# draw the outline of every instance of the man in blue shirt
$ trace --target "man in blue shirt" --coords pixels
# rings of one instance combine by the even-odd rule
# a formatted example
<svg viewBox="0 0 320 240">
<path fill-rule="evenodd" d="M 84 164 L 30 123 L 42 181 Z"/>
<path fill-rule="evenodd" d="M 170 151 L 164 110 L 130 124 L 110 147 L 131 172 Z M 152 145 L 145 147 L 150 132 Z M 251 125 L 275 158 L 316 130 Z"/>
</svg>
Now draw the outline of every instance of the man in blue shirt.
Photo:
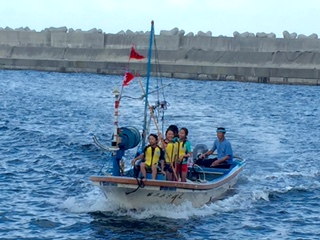
<svg viewBox="0 0 320 240">
<path fill-rule="evenodd" d="M 233 160 L 233 153 L 232 148 L 230 143 L 225 137 L 226 130 L 222 127 L 218 127 L 220 128 L 217 128 L 217 138 L 214 142 L 212 148 L 205 153 L 200 155 L 198 158 L 203 159 L 214 153 L 215 150 L 217 150 L 217 159 L 212 159 L 213 161 L 210 165 L 210 167 L 213 167 L 223 163 L 231 164 Z"/>
</svg>

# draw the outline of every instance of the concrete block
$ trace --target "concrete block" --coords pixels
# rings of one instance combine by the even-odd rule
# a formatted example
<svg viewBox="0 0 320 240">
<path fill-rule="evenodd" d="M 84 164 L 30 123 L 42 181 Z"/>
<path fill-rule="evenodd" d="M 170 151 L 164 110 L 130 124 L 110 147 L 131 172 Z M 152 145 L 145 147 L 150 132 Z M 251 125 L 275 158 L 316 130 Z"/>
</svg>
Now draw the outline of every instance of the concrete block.
<svg viewBox="0 0 320 240">
<path fill-rule="evenodd" d="M 181 37 L 181 43 L 180 48 L 185 49 L 191 49 L 193 48 L 206 50 L 211 49 L 212 45 L 212 37 L 204 36 L 197 36 L 199 35 L 192 37 L 189 36 Z"/>
<path fill-rule="evenodd" d="M 93 28 L 89 30 L 86 32 L 91 33 L 100 33 L 101 35 L 102 31 L 101 29 Z"/>
<path fill-rule="evenodd" d="M 179 38 L 180 37 L 185 35 L 185 31 L 184 30 L 180 30 L 178 33 Z"/>
<path fill-rule="evenodd" d="M 267 38 L 276 38 L 276 34 L 272 32 L 267 34 Z"/>
<path fill-rule="evenodd" d="M 0 58 L 11 58 L 12 50 L 13 52 L 13 47 L 5 45 L 0 45 Z"/>
<path fill-rule="evenodd" d="M 194 35 L 194 33 L 193 32 L 189 32 L 189 33 L 184 36 L 190 37 L 193 37 Z"/>
<path fill-rule="evenodd" d="M 132 31 L 128 29 L 126 32 L 127 35 L 133 35 L 136 34 Z"/>
<path fill-rule="evenodd" d="M 28 31 L 26 32 L 30 31 L 35 32 L 35 30 L 31 30 L 29 27 L 25 27 L 25 31 Z"/>
<path fill-rule="evenodd" d="M 104 37 L 104 43 L 105 43 L 104 47 L 107 49 L 130 49 L 133 43 L 134 45 L 135 43 L 136 49 L 148 49 L 149 43 L 149 36 L 145 35 L 129 35 L 109 34 L 105 34 Z"/>
<path fill-rule="evenodd" d="M 285 30 L 283 33 L 283 37 L 286 39 L 296 39 L 297 37 L 297 33 L 294 32 L 290 34 L 289 32 Z"/>
<path fill-rule="evenodd" d="M 105 39 L 105 48 L 110 49 L 108 48 L 115 49 L 120 49 L 127 48 L 125 49 L 131 48 L 132 44 L 135 44 L 137 50 L 142 49 L 148 49 L 149 47 L 149 36 L 147 35 L 124 35 L 106 34 Z M 162 35 L 158 35 L 156 41 L 158 50 L 178 50 L 180 37 L 178 36 Z"/>
<path fill-rule="evenodd" d="M 233 34 L 233 35 L 235 38 L 240 37 L 241 37 L 239 32 L 238 31 L 234 31 Z"/>
<path fill-rule="evenodd" d="M 135 34 L 138 35 L 144 35 L 146 34 L 142 31 L 136 31 Z"/>
<path fill-rule="evenodd" d="M 22 31 L 22 32 L 26 30 L 22 27 L 18 28 L 15 28 L 14 31 Z"/>
<path fill-rule="evenodd" d="M 240 36 L 241 37 L 245 38 L 249 37 L 249 32 L 243 32 L 245 33 L 241 33 Z"/>
<path fill-rule="evenodd" d="M 298 37 L 298 39 L 303 39 L 307 38 L 307 36 L 303 34 L 299 34 Z"/>
<path fill-rule="evenodd" d="M 257 32 L 256 35 L 256 37 L 261 38 L 267 38 L 267 34 L 264 32 Z"/>
<path fill-rule="evenodd" d="M 59 47 L 80 48 L 100 48 L 100 49 L 104 47 L 104 35 L 100 33 L 76 32 L 72 33 L 56 32 L 52 32 L 51 35 L 51 46 L 54 47 Z"/>
<path fill-rule="evenodd" d="M 61 27 L 54 27 L 46 28 L 42 31 L 57 32 L 62 32 L 66 33 L 68 30 L 69 29 L 65 26 Z"/>
<path fill-rule="evenodd" d="M 44 60 L 44 59 L 51 60 L 59 60 L 64 58 L 64 54 L 65 50 L 64 48 L 60 48 L 42 47 L 14 47 L 12 50 L 11 57 L 10 55 L 11 58 L 20 59 L 28 59 L 37 60 L 35 59 Z"/>
<path fill-rule="evenodd" d="M 170 36 L 161 36 L 161 35 L 157 37 L 156 41 L 157 45 L 157 49 L 160 50 L 178 50 L 180 45 L 180 37 L 176 35 Z"/>
<path fill-rule="evenodd" d="M 72 60 L 85 61 L 108 61 L 121 62 L 119 61 L 127 62 L 130 53 L 130 49 L 100 49 L 74 48 L 66 48 L 64 52 L 64 59 Z"/>
<path fill-rule="evenodd" d="M 184 79 L 197 79 L 198 77 L 198 75 L 196 74 L 180 73 L 173 73 L 172 76 L 173 78 Z"/>
<path fill-rule="evenodd" d="M 318 39 L 318 35 L 315 33 L 312 34 L 307 37 L 310 39 Z"/>
<path fill-rule="evenodd" d="M 0 44 L 4 45 L 15 46 L 37 46 L 41 47 L 46 46 L 50 46 L 51 44 L 50 33 L 38 32 L 17 31 L 1 31 L 0 34 Z"/>
<path fill-rule="evenodd" d="M 207 33 L 200 31 L 199 30 L 196 36 L 204 36 L 211 37 L 212 36 L 212 32 L 211 31 L 205 32 Z"/>
<path fill-rule="evenodd" d="M 319 85 L 318 79 L 301 78 L 288 78 L 288 82 L 287 80 L 286 84 L 293 84 L 297 85 L 297 84 L 301 85 L 302 84 L 307 85 L 305 84 L 310 85 Z"/>
<path fill-rule="evenodd" d="M 161 30 L 160 32 L 160 36 L 162 35 L 169 36 L 173 36 L 178 35 L 179 31 L 179 29 L 177 28 L 172 28 L 174 29 L 167 31 L 169 30 Z"/>
</svg>

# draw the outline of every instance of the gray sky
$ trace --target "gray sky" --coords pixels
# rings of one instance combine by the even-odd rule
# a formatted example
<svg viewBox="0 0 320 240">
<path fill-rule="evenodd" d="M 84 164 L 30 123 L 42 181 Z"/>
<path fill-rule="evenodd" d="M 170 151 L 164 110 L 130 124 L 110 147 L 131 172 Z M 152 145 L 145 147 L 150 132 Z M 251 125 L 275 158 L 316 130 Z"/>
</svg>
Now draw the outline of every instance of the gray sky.
<svg viewBox="0 0 320 240">
<path fill-rule="evenodd" d="M 228 36 L 233 36 L 233 32 L 237 31 L 241 33 L 246 31 L 255 33 L 259 32 L 274 33 L 281 38 L 283 30 L 308 35 L 315 33 L 320 37 L 320 0 L 314 0 L 135 0 L 19 0 L 0 0 L 0 27 L 4 28 L 8 26 L 12 28 L 25 27 L 39 31 L 49 27 L 58 27 L 65 26 L 69 28 L 87 30 L 94 28 L 101 29 L 107 33 L 116 33 L 122 30 L 143 31 L 149 31 L 151 19 L 155 21 L 155 30 L 157 34 L 162 30 L 170 30 L 176 27 L 187 32 L 211 31 L 213 36 L 223 35 Z"/>
</svg>

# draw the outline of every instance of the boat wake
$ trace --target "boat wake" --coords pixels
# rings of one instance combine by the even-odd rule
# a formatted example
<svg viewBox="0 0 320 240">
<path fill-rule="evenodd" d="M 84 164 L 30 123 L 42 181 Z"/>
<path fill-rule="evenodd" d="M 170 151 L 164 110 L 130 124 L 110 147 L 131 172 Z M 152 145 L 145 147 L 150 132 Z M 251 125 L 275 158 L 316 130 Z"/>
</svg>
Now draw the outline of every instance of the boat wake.
<svg viewBox="0 0 320 240">
<path fill-rule="evenodd" d="M 260 200 L 269 201 L 267 202 L 279 201 L 279 199 L 290 198 L 297 196 L 302 192 L 308 193 L 312 195 L 320 190 L 319 171 L 315 169 L 311 170 L 300 170 L 302 171 L 297 170 L 284 172 L 275 172 L 268 174 L 261 178 L 261 174 L 257 174 L 250 176 L 247 180 L 247 185 L 251 186 L 251 196 L 253 202 L 259 202 Z M 241 191 L 245 191 L 243 188 Z"/>
<path fill-rule="evenodd" d="M 114 202 L 105 197 L 98 189 L 95 189 L 90 192 L 85 193 L 83 196 L 70 197 L 63 202 L 60 207 L 66 209 L 72 213 L 88 213 L 93 214 L 100 213 L 106 216 L 123 217 L 129 217 L 135 219 L 149 219 L 154 217 L 172 219 L 186 219 L 217 215 L 221 213 L 234 212 L 248 207 L 247 201 L 245 200 L 246 196 L 239 194 L 236 190 L 232 190 L 222 199 L 198 208 L 193 207 L 191 202 L 187 201 L 179 205 L 168 204 L 154 205 L 148 205 L 140 209 L 132 209 L 124 208 L 122 204 L 118 202 Z"/>
</svg>

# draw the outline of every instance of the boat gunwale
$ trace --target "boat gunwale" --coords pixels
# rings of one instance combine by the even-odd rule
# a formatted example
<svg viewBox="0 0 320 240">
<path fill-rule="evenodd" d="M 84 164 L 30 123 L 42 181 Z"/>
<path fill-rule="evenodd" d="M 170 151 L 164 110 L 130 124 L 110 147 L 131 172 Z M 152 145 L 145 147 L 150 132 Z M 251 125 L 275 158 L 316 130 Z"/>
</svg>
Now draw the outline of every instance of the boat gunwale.
<svg viewBox="0 0 320 240">
<path fill-rule="evenodd" d="M 189 189 L 204 190 L 208 190 L 219 187 L 224 184 L 228 182 L 239 174 L 243 169 L 243 165 L 239 165 L 236 170 L 232 170 L 228 173 L 211 181 L 205 182 L 182 182 L 162 180 L 155 180 L 149 179 L 143 182 L 145 186 L 167 187 L 174 188 Z M 133 177 L 115 176 L 91 176 L 90 179 L 92 182 L 96 182 L 100 184 L 104 182 L 112 183 L 125 184 L 138 185 L 137 179 Z"/>
</svg>

